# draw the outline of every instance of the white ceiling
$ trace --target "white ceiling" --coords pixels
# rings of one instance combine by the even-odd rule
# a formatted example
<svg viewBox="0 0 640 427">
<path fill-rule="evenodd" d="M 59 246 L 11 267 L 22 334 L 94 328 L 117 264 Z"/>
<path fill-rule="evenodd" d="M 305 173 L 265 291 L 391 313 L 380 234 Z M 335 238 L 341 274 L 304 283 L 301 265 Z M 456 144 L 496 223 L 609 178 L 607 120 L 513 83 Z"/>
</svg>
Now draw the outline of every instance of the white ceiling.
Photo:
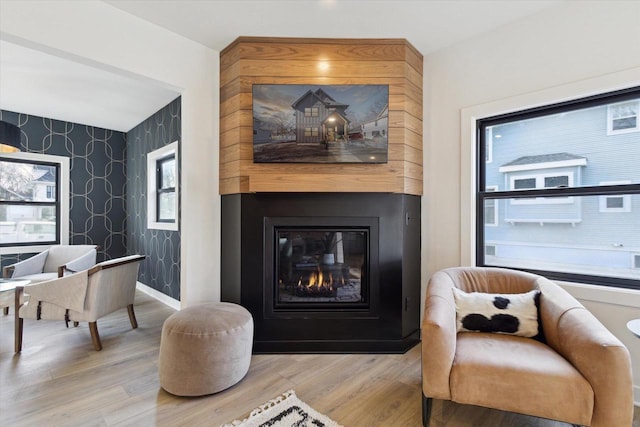
<svg viewBox="0 0 640 427">
<path fill-rule="evenodd" d="M 216 50 L 221 50 L 239 36 L 350 38 L 405 38 L 425 55 L 558 4 L 562 0 L 519 0 L 445 0 L 202 0 L 104 0 L 105 3 Z M 127 132 L 180 94 L 155 84 L 106 71 L 0 40 L 0 108 L 67 121 Z"/>
</svg>

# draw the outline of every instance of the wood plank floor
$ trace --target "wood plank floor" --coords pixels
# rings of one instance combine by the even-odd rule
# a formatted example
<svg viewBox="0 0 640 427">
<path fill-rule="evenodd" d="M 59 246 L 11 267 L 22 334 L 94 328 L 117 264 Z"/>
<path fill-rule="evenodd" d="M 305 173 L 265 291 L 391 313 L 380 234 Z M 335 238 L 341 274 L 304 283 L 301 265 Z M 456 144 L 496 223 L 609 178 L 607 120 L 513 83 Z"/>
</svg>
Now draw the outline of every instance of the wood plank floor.
<svg viewBox="0 0 640 427">
<path fill-rule="evenodd" d="M 66 329 L 63 322 L 25 320 L 24 346 L 20 356 L 13 353 L 13 312 L 8 316 L 0 316 L 0 426 L 216 426 L 244 416 L 253 408 L 289 389 L 294 389 L 301 400 L 347 427 L 399 426 L 404 427 L 421 427 L 420 350 L 418 346 L 403 355 L 348 354 L 344 355 L 254 355 L 249 373 L 239 384 L 219 394 L 197 398 L 183 398 L 170 395 L 159 387 L 157 365 L 161 325 L 174 310 L 139 292 L 136 296 L 136 310 L 139 328 L 132 331 L 125 309 L 98 321 L 104 349 L 100 353 L 93 350 L 87 325 Z M 566 427 L 567 424 L 449 402 L 434 401 L 431 427 Z M 640 427 L 640 410 L 636 409 L 635 427 Z"/>
</svg>

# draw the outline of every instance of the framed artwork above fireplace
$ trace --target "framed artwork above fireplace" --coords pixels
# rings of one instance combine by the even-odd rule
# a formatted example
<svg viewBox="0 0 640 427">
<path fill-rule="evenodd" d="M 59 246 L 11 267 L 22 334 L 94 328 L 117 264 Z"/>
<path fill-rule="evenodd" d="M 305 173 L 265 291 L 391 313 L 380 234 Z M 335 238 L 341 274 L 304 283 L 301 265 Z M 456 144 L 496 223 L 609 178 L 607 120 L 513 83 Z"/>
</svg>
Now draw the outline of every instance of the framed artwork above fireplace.
<svg viewBox="0 0 640 427">
<path fill-rule="evenodd" d="M 284 84 L 254 84 L 252 92 L 253 100 L 253 162 L 261 163 L 387 163 L 388 157 L 389 85 L 310 85 Z"/>
</svg>

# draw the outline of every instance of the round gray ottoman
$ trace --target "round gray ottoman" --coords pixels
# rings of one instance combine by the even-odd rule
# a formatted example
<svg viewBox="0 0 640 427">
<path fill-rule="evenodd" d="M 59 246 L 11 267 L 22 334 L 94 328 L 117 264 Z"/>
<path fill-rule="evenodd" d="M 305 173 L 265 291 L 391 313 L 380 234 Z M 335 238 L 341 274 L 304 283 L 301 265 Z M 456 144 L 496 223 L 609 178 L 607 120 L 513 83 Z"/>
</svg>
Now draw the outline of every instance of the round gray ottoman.
<svg viewBox="0 0 640 427">
<path fill-rule="evenodd" d="M 219 392 L 239 382 L 246 374 L 249 368 L 251 358 L 253 337 L 253 320 L 251 314 L 244 308 L 236 304 L 220 302 L 222 303 L 208 303 L 189 307 L 173 314 L 165 320 L 162 329 L 159 360 L 159 377 L 161 387 L 171 394 L 182 396 L 199 396 Z"/>
</svg>

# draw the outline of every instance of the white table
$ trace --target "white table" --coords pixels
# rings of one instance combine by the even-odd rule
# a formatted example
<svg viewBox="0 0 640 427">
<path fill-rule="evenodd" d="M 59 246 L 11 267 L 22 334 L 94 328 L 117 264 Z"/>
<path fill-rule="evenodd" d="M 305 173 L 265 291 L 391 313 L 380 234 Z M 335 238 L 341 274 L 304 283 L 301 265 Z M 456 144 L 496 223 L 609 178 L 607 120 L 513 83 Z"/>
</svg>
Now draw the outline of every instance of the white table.
<svg viewBox="0 0 640 427">
<path fill-rule="evenodd" d="M 627 324 L 627 328 L 635 335 L 640 338 L 640 319 L 632 319 L 634 320 L 630 320 Z"/>
</svg>

